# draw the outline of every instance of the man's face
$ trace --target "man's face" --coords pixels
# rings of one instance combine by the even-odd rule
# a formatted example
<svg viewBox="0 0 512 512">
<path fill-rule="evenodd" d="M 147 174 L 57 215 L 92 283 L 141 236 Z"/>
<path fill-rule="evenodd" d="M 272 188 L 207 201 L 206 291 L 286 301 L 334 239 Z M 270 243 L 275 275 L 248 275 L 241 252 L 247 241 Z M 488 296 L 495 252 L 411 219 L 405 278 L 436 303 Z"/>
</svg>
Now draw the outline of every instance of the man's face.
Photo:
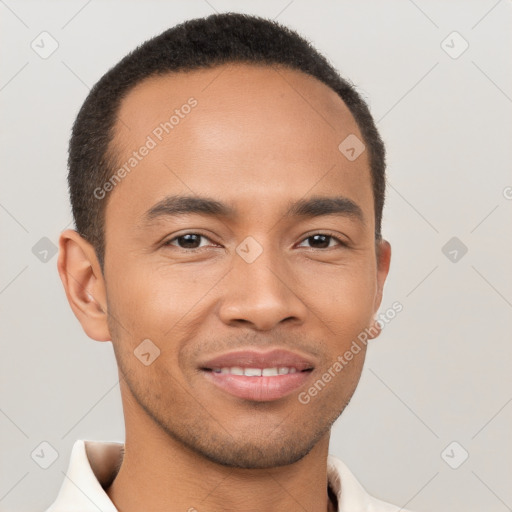
<svg viewBox="0 0 512 512">
<path fill-rule="evenodd" d="M 206 70 L 162 76 L 144 81 L 123 99 L 113 145 L 119 168 L 138 151 L 137 163 L 109 195 L 105 219 L 105 276 L 109 328 L 119 368 L 125 382 L 125 407 L 130 404 L 131 421 L 137 421 L 137 415 L 148 414 L 169 436 L 209 459 L 222 464 L 251 468 L 279 466 L 300 460 L 324 436 L 349 401 L 358 383 L 364 359 L 364 347 L 307 405 L 298 396 L 311 387 L 370 325 L 379 305 L 387 267 L 376 256 L 374 206 L 367 150 L 350 162 L 337 147 L 351 133 L 362 139 L 359 129 L 344 103 L 331 89 L 311 77 L 295 71 L 243 65 L 232 65 Z M 296 371 L 302 375 L 240 376 L 220 372 L 209 362 L 216 357 L 244 349 L 264 353 L 276 348 L 287 350 L 308 363 Z M 212 199 L 229 207 L 223 215 L 194 212 L 172 214 L 167 197 L 181 195 Z M 315 197 L 344 198 L 342 212 L 327 214 L 317 211 L 286 214 L 293 203 Z M 258 367 L 259 362 L 246 355 L 221 365 Z M 146 366 L 133 352 L 145 340 L 146 362 L 160 351 L 160 355 Z M 275 364 L 294 365 L 280 358 Z"/>
</svg>

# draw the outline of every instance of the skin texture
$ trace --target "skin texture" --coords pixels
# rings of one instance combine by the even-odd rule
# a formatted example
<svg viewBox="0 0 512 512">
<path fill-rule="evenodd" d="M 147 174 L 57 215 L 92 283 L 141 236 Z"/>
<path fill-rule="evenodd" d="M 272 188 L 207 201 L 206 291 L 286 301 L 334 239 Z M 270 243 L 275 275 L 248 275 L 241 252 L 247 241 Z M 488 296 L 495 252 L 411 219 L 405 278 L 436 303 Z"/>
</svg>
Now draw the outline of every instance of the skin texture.
<svg viewBox="0 0 512 512">
<path fill-rule="evenodd" d="M 367 150 L 351 163 L 337 148 L 350 133 L 363 138 L 349 110 L 335 92 L 315 79 L 296 71 L 234 63 L 216 68 L 146 79 L 123 99 L 113 146 L 121 166 L 156 127 L 193 96 L 196 105 L 109 194 L 105 220 L 106 254 L 103 276 L 92 246 L 71 229 L 61 234 L 58 268 L 72 309 L 91 339 L 112 342 L 118 364 L 126 430 L 126 452 L 118 476 L 106 492 L 122 512 L 185 510 L 293 510 L 300 508 L 313 512 L 335 509 L 327 494 L 326 460 L 331 426 L 351 399 L 360 377 L 365 355 L 364 349 L 306 405 L 297 400 L 299 392 L 306 390 L 347 350 L 360 332 L 373 326 L 390 264 L 390 246 L 385 240 L 376 244 L 373 197 Z M 238 348 L 288 348 L 314 359 L 315 368 L 306 384 L 290 395 L 272 402 L 257 402 L 233 397 L 210 384 L 198 367 L 199 361 Z M 233 206 L 237 217 L 216 217 L 194 214 L 159 218 L 148 225 L 143 214 L 164 197 L 176 194 L 205 195 Z M 290 202 L 314 196 L 345 196 L 361 208 L 364 221 L 345 215 L 325 215 L 311 218 L 283 217 Z M 248 264 L 235 250 L 250 235 L 264 250 L 254 262 Z M 160 349 L 159 357 L 146 367 L 133 352 L 147 338 Z M 323 247 L 307 238 L 318 233 L 332 234 L 348 245 L 329 239 Z M 202 234 L 193 250 L 176 238 L 186 233 Z"/>
</svg>

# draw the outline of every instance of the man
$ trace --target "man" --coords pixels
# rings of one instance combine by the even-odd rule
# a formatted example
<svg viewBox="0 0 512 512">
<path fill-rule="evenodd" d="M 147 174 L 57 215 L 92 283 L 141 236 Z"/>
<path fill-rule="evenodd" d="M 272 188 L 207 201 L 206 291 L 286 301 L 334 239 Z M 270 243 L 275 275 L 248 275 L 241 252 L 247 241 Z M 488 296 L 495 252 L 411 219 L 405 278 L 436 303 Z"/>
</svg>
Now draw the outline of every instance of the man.
<svg viewBox="0 0 512 512">
<path fill-rule="evenodd" d="M 125 444 L 77 440 L 74 446 L 67 475 L 58 497 L 48 511 L 252 511 L 403 511 L 368 495 L 343 462 L 328 454 L 330 428 L 352 398 L 362 371 L 367 343 L 354 344 L 366 332 L 371 339 L 379 334 L 378 310 L 390 264 L 390 244 L 380 236 L 384 195 L 384 147 L 365 103 L 351 86 L 299 35 L 271 21 L 239 14 L 223 14 L 185 22 L 144 43 L 103 76 L 89 94 L 74 124 L 69 153 L 69 186 L 76 229 L 61 233 L 58 268 L 70 305 L 89 338 L 112 342 L 118 366 L 126 430 Z"/>
</svg>

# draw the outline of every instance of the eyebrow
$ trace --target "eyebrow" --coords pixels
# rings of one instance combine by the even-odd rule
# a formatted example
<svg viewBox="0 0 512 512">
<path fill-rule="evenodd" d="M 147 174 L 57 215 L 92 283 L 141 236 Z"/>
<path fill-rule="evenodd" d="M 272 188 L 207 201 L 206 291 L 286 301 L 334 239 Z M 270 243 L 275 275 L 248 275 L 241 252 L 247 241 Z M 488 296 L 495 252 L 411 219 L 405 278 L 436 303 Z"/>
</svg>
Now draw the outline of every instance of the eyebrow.
<svg viewBox="0 0 512 512">
<path fill-rule="evenodd" d="M 154 205 L 143 215 L 143 219 L 146 223 L 150 223 L 158 218 L 188 214 L 196 214 L 217 217 L 237 217 L 237 210 L 232 206 L 209 197 L 185 195 L 173 195 L 166 197 Z M 365 224 L 362 208 L 349 198 L 341 196 L 314 196 L 290 203 L 284 215 L 285 218 L 296 217 L 312 218 L 327 215 L 336 215 L 351 218 Z"/>
</svg>

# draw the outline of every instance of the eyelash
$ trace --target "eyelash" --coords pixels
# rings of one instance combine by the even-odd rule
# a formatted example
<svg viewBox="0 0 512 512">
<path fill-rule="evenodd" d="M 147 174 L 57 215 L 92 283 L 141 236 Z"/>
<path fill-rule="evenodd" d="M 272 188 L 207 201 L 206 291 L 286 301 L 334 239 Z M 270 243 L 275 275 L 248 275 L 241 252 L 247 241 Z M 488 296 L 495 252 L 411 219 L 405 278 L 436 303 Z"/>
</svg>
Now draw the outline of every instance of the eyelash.
<svg viewBox="0 0 512 512">
<path fill-rule="evenodd" d="M 203 234 L 198 232 L 187 232 L 173 238 L 163 243 L 163 245 L 167 247 L 175 247 L 175 248 L 185 252 L 197 252 L 206 247 L 202 247 L 191 249 L 183 248 L 178 246 L 172 245 L 171 242 L 188 235 L 197 235 L 208 240 L 212 242 L 210 238 Z M 322 235 L 334 240 L 342 247 L 348 247 L 347 243 L 338 237 L 328 232 L 316 232 L 304 237 L 300 243 L 302 243 L 310 238 L 318 235 Z M 313 250 L 317 250 L 324 251 L 327 249 L 332 249 L 332 247 L 328 247 L 321 249 L 310 248 Z"/>
</svg>

